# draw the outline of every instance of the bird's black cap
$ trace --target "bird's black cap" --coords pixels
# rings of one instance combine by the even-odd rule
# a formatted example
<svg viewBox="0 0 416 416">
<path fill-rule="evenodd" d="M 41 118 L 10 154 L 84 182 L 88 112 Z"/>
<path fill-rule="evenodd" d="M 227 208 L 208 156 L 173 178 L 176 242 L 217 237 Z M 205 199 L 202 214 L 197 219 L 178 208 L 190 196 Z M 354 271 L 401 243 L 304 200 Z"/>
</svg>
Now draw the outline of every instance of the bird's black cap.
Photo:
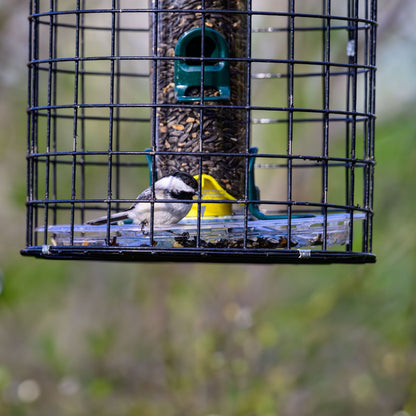
<svg viewBox="0 0 416 416">
<path fill-rule="evenodd" d="M 173 172 L 172 176 L 180 178 L 185 184 L 191 187 L 195 190 L 195 193 L 198 189 L 198 183 L 196 179 L 191 175 L 185 172 L 178 171 L 174 173 Z"/>
</svg>

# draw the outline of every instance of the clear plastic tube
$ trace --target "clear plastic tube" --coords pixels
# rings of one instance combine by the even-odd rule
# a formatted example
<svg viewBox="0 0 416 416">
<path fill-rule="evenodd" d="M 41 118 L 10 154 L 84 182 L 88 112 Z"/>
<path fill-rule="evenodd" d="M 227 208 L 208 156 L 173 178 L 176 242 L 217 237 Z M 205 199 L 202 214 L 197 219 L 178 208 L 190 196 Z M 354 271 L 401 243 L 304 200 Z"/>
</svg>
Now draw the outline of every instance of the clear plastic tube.
<svg viewBox="0 0 416 416">
<path fill-rule="evenodd" d="M 152 42 L 153 56 L 158 57 L 154 60 L 153 75 L 157 104 L 175 104 L 174 107 L 157 107 L 155 114 L 156 151 L 176 152 L 170 155 L 159 155 L 155 158 L 158 177 L 168 174 L 175 170 L 183 170 L 195 175 L 207 173 L 215 178 L 224 189 L 235 198 L 244 198 L 245 161 L 244 154 L 248 146 L 248 111 L 233 107 L 247 105 L 247 85 L 248 63 L 244 61 L 226 61 L 229 66 L 229 82 L 230 94 L 228 99 L 209 99 L 219 93 L 211 86 L 204 84 L 204 100 L 180 101 L 175 93 L 175 59 L 165 59 L 175 56 L 175 48 L 181 37 L 192 29 L 205 27 L 214 30 L 224 38 L 228 46 L 230 58 L 247 58 L 248 17 L 246 12 L 248 0 L 206 0 L 201 4 L 201 0 L 153 0 L 153 8 L 158 11 L 153 13 L 152 26 L 153 37 Z M 201 96 L 201 84 L 189 90 L 189 96 Z M 184 152 L 207 152 L 216 154 L 207 156 L 180 155 Z M 196 62 L 201 62 L 201 46 L 197 52 L 191 51 Z M 204 36 L 205 54 L 209 54 L 209 38 Z M 205 67 L 215 64 L 212 60 L 204 60 L 201 66 Z M 233 156 L 224 153 L 242 154 Z"/>
</svg>

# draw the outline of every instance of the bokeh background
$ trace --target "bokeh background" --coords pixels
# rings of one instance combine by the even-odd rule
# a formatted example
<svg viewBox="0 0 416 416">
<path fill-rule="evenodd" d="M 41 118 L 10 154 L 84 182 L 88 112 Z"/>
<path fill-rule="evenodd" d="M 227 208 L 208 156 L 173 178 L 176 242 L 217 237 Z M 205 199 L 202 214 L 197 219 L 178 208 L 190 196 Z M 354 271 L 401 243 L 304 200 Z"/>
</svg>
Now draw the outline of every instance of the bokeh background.
<svg viewBox="0 0 416 416">
<path fill-rule="evenodd" d="M 416 416 L 416 223 L 415 219 L 416 137 L 416 56 L 415 41 L 416 3 L 412 0 L 379 0 L 376 151 L 375 228 L 374 250 L 378 263 L 369 265 L 291 266 L 179 264 L 127 264 L 94 262 L 47 261 L 21 257 L 18 250 L 24 246 L 25 226 L 25 181 L 28 0 L 0 0 L 0 236 L 0 415 L 175 415 L 227 416 L 318 415 Z"/>
</svg>

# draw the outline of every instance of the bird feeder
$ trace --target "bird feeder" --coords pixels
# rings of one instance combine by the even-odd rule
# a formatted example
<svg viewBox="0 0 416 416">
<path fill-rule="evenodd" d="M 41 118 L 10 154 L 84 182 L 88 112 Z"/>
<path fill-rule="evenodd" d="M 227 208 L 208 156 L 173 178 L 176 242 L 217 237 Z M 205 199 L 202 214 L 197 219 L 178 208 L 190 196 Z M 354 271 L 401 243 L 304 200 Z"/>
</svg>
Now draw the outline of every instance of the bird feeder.
<svg viewBox="0 0 416 416">
<path fill-rule="evenodd" d="M 363 263 L 376 261 L 372 248 L 375 102 L 376 0 L 317 1 L 173 0 L 132 1 L 114 0 L 98 9 L 92 0 L 34 0 L 30 2 L 29 27 L 26 245 L 21 254 L 50 259 L 283 263 Z M 186 172 L 198 179 L 198 191 L 187 215 L 175 224 L 154 224 L 159 205 L 173 202 L 156 196 L 155 185 L 159 179 L 176 171 Z M 141 203 L 149 206 L 150 220 L 145 228 L 130 221 L 110 222 L 110 215 L 127 208 L 147 186 L 150 197 Z M 92 217 L 105 215 L 109 218 L 105 225 L 87 224 Z"/>
</svg>

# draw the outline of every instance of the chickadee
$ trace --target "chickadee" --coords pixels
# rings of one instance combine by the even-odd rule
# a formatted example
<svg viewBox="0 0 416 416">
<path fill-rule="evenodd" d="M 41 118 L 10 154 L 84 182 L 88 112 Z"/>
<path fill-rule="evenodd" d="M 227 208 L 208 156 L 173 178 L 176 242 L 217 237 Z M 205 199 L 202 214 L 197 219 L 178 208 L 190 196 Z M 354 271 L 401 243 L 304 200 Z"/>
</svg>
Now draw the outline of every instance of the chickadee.
<svg viewBox="0 0 416 416">
<path fill-rule="evenodd" d="M 182 200 L 190 200 L 197 194 L 198 186 L 198 182 L 190 174 L 178 171 L 170 175 L 163 177 L 154 183 L 154 198 L 167 200 L 178 201 L 174 203 L 168 202 L 154 203 L 154 212 L 153 225 L 170 225 L 175 224 L 188 214 L 192 206 L 192 202 L 178 202 Z M 133 203 L 129 209 L 118 213 L 112 214 L 110 217 L 104 216 L 88 221 L 87 224 L 94 225 L 106 224 L 109 219 L 110 222 L 131 219 L 135 223 L 143 227 L 150 223 L 151 213 L 151 203 L 140 203 L 140 201 L 148 201 L 152 199 L 152 188 L 148 187 L 137 198 L 138 202 Z"/>
</svg>

